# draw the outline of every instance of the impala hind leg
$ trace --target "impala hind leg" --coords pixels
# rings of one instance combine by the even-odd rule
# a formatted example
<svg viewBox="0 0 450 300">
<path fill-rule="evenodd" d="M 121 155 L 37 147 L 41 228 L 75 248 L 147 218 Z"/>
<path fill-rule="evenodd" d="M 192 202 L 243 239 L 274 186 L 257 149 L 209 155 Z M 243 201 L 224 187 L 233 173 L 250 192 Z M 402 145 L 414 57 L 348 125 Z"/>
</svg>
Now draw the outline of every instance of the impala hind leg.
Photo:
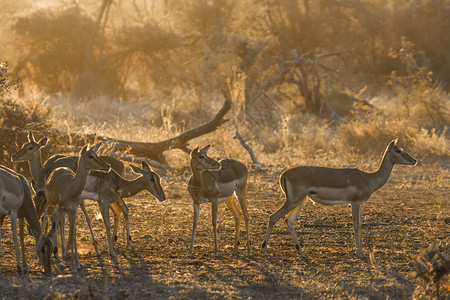
<svg viewBox="0 0 450 300">
<path fill-rule="evenodd" d="M 195 203 L 193 205 L 194 212 L 193 221 L 193 226 L 191 242 L 189 252 L 189 256 L 192 256 L 193 254 L 193 248 L 195 237 L 195 236 L 197 229 L 199 214 L 199 204 Z"/>
<path fill-rule="evenodd" d="M 89 228 L 92 239 L 92 242 L 94 246 L 95 250 L 97 256 L 100 256 L 100 250 L 99 252 L 98 242 L 96 241 L 92 226 L 90 218 L 86 209 L 84 199 L 82 199 L 80 205 L 84 215 Z"/>
<path fill-rule="evenodd" d="M 297 235 L 294 226 L 296 220 L 299 213 L 303 208 L 305 205 L 307 201 L 307 197 L 305 197 L 295 208 L 290 211 L 285 221 L 288 227 L 294 242 L 296 248 L 298 252 L 304 260 L 308 261 L 306 257 L 303 253 L 297 237 Z"/>
<path fill-rule="evenodd" d="M 293 198 L 292 200 L 287 194 L 286 196 L 286 200 L 284 204 L 274 213 L 269 217 L 268 227 L 266 233 L 265 238 L 262 244 L 261 249 L 262 255 L 265 256 L 266 254 L 266 249 L 269 238 L 274 226 L 278 221 L 280 218 L 284 216 L 300 204 L 300 203 L 306 196 L 306 194 L 301 197 L 296 197 L 297 201 L 296 202 Z"/>
<path fill-rule="evenodd" d="M 247 235 L 246 233 L 247 241 L 247 255 L 249 256 L 251 255 L 251 251 L 250 230 L 250 217 L 248 211 L 248 207 L 246 197 L 246 191 L 245 187 L 246 186 L 242 187 L 236 191 L 236 195 L 239 201 L 242 211 L 244 218 L 246 229 Z"/>
<path fill-rule="evenodd" d="M 235 238 L 234 245 L 233 254 L 236 254 L 238 250 L 239 245 L 240 227 L 240 217 L 242 213 L 233 201 L 233 196 L 231 196 L 226 202 L 226 203 L 228 207 L 232 212 L 235 219 Z"/>
<path fill-rule="evenodd" d="M 118 231 L 118 227 L 120 222 L 121 216 L 121 212 L 120 208 L 117 203 L 115 203 L 115 202 L 110 205 L 111 210 L 113 213 L 113 218 L 114 222 L 113 229 L 113 247 L 117 241 L 118 237 L 117 235 Z"/>
</svg>

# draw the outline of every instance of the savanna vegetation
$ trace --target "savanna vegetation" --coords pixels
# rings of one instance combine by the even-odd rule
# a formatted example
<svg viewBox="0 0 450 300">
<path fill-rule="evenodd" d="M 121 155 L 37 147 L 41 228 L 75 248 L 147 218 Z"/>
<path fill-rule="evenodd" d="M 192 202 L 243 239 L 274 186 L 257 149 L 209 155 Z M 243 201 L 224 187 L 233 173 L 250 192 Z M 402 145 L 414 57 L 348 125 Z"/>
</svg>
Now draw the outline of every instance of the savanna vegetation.
<svg viewBox="0 0 450 300">
<path fill-rule="evenodd" d="M 0 163 L 29 176 L 27 163 L 12 164 L 10 157 L 25 141 L 30 129 L 38 139 L 45 136 L 51 139 L 42 152 L 45 159 L 56 152 L 72 153 L 89 140 L 88 134 L 141 142 L 165 140 L 206 122 L 220 109 L 227 98 L 234 102 L 226 117 L 229 121 L 213 132 L 190 141 L 190 148 L 211 143 L 213 157 L 232 157 L 249 165 L 249 207 L 252 219 L 253 257 L 231 256 L 233 225 L 231 212 L 221 208 L 219 215 L 221 257 L 213 258 L 209 208 L 203 207 L 194 258 L 186 258 L 190 238 L 192 205 L 187 189 L 189 155 L 179 150 L 166 151 L 164 161 L 171 168 L 159 170 L 168 200 L 161 205 L 144 193 L 128 200 L 132 218 L 134 244 L 131 250 L 119 251 L 119 262 L 110 262 L 105 251 L 100 259 L 93 256 L 89 238 L 81 239 L 85 252 L 80 274 L 62 273 L 53 277 L 43 276 L 36 265 L 27 275 L 16 275 L 10 230 L 4 226 L 0 255 L 0 294 L 2 298 L 29 298 L 34 292 L 37 298 L 124 298 L 128 297 L 227 298 L 445 298 L 449 291 L 450 224 L 444 222 L 450 215 L 449 187 L 450 57 L 450 0 L 293 0 L 277 1 L 193 0 L 148 0 L 116 1 L 112 0 L 42 1 L 17 0 L 1 2 L 0 69 Z M 420 161 L 418 167 L 396 166 L 389 182 L 363 206 L 363 247 L 370 258 L 364 262 L 355 258 L 349 208 L 345 206 L 327 208 L 309 204 L 299 216 L 296 226 L 305 254 L 313 259 L 314 266 L 307 265 L 298 258 L 286 226 L 278 225 L 270 241 L 268 259 L 258 254 L 268 218 L 283 202 L 277 179 L 283 169 L 304 164 L 334 167 L 357 167 L 366 171 L 375 171 L 388 142 L 396 137 L 403 148 Z M 254 167 L 248 153 L 235 138 L 236 130 L 252 148 L 263 167 Z M 104 237 L 102 222 L 95 220 L 97 235 Z M 61 131 L 80 133 L 76 138 L 70 138 Z M 93 203 L 89 208 L 93 216 L 99 212 Z M 88 232 L 80 228 L 80 236 Z M 34 241 L 27 242 L 31 250 Z"/>
</svg>

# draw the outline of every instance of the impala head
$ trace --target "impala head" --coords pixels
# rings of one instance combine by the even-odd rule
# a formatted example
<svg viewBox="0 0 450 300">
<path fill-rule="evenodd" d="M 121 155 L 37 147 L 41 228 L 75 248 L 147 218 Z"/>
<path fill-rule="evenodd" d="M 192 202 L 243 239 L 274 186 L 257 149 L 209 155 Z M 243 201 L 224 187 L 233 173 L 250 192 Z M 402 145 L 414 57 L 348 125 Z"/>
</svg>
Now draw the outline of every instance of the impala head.
<svg viewBox="0 0 450 300">
<path fill-rule="evenodd" d="M 101 142 L 100 142 L 90 148 L 86 144 L 81 150 L 79 155 L 80 157 L 79 162 L 80 166 L 82 164 L 86 169 L 91 170 L 96 170 L 100 171 L 109 172 L 111 168 L 110 165 L 100 158 L 96 152 L 97 152 L 101 144 Z"/>
<path fill-rule="evenodd" d="M 196 170 L 198 171 L 209 170 L 213 169 L 217 170 L 221 168 L 221 164 L 215 160 L 209 157 L 207 154 L 210 148 L 210 144 L 200 149 L 197 146 L 193 151 L 192 149 L 191 155 L 190 153 L 191 159 L 190 163 L 192 171 Z"/>
<path fill-rule="evenodd" d="M 44 266 L 44 272 L 47 273 L 51 273 L 52 269 L 51 264 L 51 256 L 53 252 L 53 245 L 50 239 L 47 235 L 43 234 L 42 233 L 37 243 L 35 251 L 37 256 L 38 256 L 39 264 Z"/>
<path fill-rule="evenodd" d="M 410 155 L 397 145 L 398 138 L 397 138 L 392 141 L 389 144 L 386 150 L 386 154 L 390 155 L 389 156 L 389 160 L 392 164 L 396 164 L 413 165 L 413 166 L 417 165 L 418 161 Z"/>
<path fill-rule="evenodd" d="M 161 202 L 166 200 L 166 197 L 164 192 L 161 186 L 160 179 L 159 175 L 153 171 L 149 165 L 145 162 L 143 160 L 142 164 L 142 168 L 141 168 L 131 165 L 130 166 L 135 173 L 142 175 L 146 179 L 145 182 L 145 187 L 148 192 L 149 192 Z"/>
<path fill-rule="evenodd" d="M 21 149 L 16 152 L 11 156 L 11 160 L 14 162 L 27 161 L 32 160 L 38 158 L 40 158 L 40 149 L 45 146 L 47 145 L 48 139 L 49 138 L 43 138 L 37 142 L 35 140 L 33 135 L 31 131 L 30 131 L 28 135 L 28 142 L 22 145 Z"/>
</svg>

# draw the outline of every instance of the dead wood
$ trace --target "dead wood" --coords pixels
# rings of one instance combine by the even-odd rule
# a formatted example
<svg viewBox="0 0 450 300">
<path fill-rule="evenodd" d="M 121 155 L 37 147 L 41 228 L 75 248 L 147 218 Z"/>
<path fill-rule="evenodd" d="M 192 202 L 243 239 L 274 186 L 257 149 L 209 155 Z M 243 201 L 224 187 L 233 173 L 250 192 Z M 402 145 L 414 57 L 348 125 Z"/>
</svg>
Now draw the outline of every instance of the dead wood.
<svg viewBox="0 0 450 300">
<path fill-rule="evenodd" d="M 164 156 L 164 152 L 173 149 L 179 149 L 187 153 L 191 153 L 188 147 L 188 142 L 193 139 L 212 132 L 218 129 L 222 125 L 228 121 L 228 119 L 224 119 L 225 114 L 230 110 L 232 104 L 230 100 L 226 100 L 223 106 L 217 114 L 208 122 L 202 125 L 187 131 L 175 137 L 159 142 L 138 142 L 115 139 L 110 137 L 101 136 L 94 134 L 83 135 L 76 133 L 71 133 L 53 129 L 54 132 L 67 135 L 72 144 L 74 139 L 81 139 L 89 142 L 100 141 L 104 142 L 105 146 L 128 154 L 136 157 L 147 158 L 166 165 L 166 160 Z"/>
</svg>

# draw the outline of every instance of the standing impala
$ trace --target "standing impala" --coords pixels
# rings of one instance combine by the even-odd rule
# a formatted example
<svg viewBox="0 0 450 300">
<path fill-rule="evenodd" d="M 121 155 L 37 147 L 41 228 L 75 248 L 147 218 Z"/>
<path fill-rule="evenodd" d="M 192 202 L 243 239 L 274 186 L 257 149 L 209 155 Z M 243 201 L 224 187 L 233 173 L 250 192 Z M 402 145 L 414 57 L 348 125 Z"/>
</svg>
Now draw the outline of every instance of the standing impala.
<svg viewBox="0 0 450 300">
<path fill-rule="evenodd" d="M 143 190 L 147 190 L 156 198 L 161 202 L 166 199 L 164 192 L 160 184 L 160 178 L 158 174 L 154 172 L 146 162 L 142 162 L 142 169 L 131 165 L 132 170 L 136 173 L 142 175 L 132 180 L 127 180 L 112 170 L 106 173 L 105 172 L 91 171 L 89 175 L 85 186 L 82 193 L 82 198 L 91 199 L 98 202 L 106 230 L 109 250 L 110 255 L 114 257 L 113 242 L 111 238 L 111 227 L 109 217 L 109 209 L 112 204 L 116 202 L 120 208 L 119 212 L 114 214 L 114 242 L 117 238 L 117 230 L 118 220 L 115 219 L 119 217 L 122 210 L 126 221 L 127 237 L 127 249 L 130 249 L 131 243 L 131 239 L 129 223 L 129 214 L 128 209 L 122 199 L 128 197 L 132 196 Z"/>
<path fill-rule="evenodd" d="M 212 222 L 214 234 L 214 256 L 218 256 L 217 229 L 217 223 L 218 203 L 226 201 L 228 207 L 234 215 L 236 228 L 233 254 L 237 253 L 239 244 L 240 224 L 240 215 L 243 213 L 246 226 L 247 236 L 247 249 L 248 255 L 251 255 L 249 231 L 249 216 L 247 208 L 246 195 L 246 187 L 248 171 L 245 165 L 235 160 L 229 159 L 222 159 L 219 163 L 206 155 L 211 146 L 208 145 L 199 150 L 198 146 L 191 153 L 191 157 L 190 164 L 192 175 L 189 180 L 188 190 L 193 200 L 194 213 L 192 237 L 190 246 L 189 255 L 193 255 L 193 248 L 195 236 L 197 228 L 199 213 L 199 204 L 211 202 L 212 210 Z M 233 193 L 238 198 L 242 211 L 242 213 L 233 200 Z"/>
<path fill-rule="evenodd" d="M 72 258 L 72 268 L 79 267 L 79 260 L 76 239 L 76 225 L 75 223 L 79 205 L 82 199 L 81 195 L 86 183 L 88 174 L 90 170 L 97 170 L 106 172 L 110 171 L 110 166 L 98 156 L 96 152 L 100 146 L 100 142 L 89 149 L 87 144 L 80 150 L 76 173 L 69 168 L 63 167 L 55 169 L 50 175 L 45 185 L 45 195 L 48 205 L 47 210 L 53 211 L 51 216 L 52 222 L 52 227 L 48 235 L 56 242 L 56 235 L 62 219 L 67 212 L 69 218 L 69 236 Z M 57 248 L 55 253 L 57 254 Z"/>
<path fill-rule="evenodd" d="M 356 169 L 337 169 L 320 167 L 302 166 L 290 169 L 283 172 L 280 177 L 280 185 L 286 197 L 285 203 L 274 213 L 270 216 L 267 231 L 262 246 L 262 254 L 266 256 L 266 247 L 273 227 L 278 220 L 287 214 L 286 222 L 291 234 L 298 252 L 306 261 L 306 258 L 301 249 L 294 227 L 294 223 L 300 211 L 306 203 L 308 197 L 315 202 L 325 205 L 350 204 L 352 209 L 352 215 L 356 245 L 356 255 L 362 259 L 364 256 L 361 246 L 361 205 L 368 200 L 373 193 L 384 185 L 388 179 L 395 164 L 413 165 L 417 165 L 417 160 L 402 150 L 397 144 L 397 138 L 389 143 L 386 149 L 380 166 L 376 172 L 369 173 Z"/>
<path fill-rule="evenodd" d="M 20 237 L 22 252 L 23 269 L 27 269 L 25 254 L 24 237 L 24 219 L 26 219 L 31 229 L 31 232 L 36 241 L 42 241 L 36 247 L 36 252 L 40 263 L 44 265 L 45 272 L 51 272 L 50 258 L 51 254 L 51 245 L 48 238 L 44 236 L 40 239 L 42 233 L 38 217 L 33 203 L 31 197 L 31 190 L 25 177 L 6 167 L 0 165 L 0 197 L 3 201 L 0 201 L 0 223 L 2 224 L 5 216 L 9 214 L 16 255 L 17 267 L 22 272 L 22 266 L 20 263 L 17 236 L 17 218 L 19 218 L 20 228 Z M 1 225 L 0 227 L 0 244 L 1 242 Z"/>
</svg>

